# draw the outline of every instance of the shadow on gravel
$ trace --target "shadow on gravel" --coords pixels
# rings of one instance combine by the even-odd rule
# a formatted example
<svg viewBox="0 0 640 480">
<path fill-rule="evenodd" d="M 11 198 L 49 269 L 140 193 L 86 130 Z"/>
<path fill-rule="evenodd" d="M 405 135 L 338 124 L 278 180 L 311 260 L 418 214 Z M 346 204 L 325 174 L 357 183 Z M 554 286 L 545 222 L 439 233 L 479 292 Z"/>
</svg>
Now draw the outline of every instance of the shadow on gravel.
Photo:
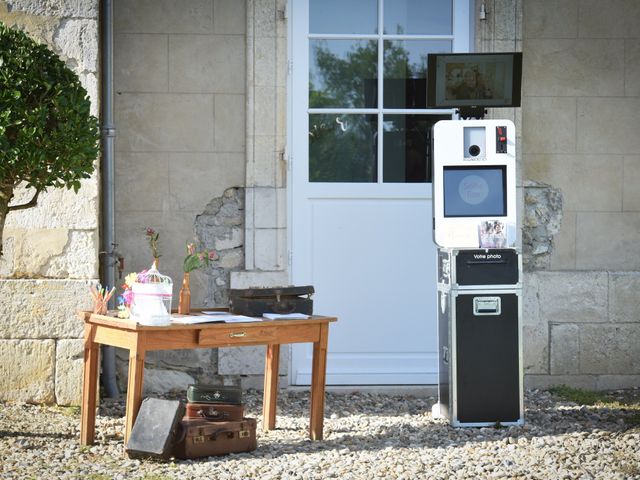
<svg viewBox="0 0 640 480">
<path fill-rule="evenodd" d="M 77 435 L 73 434 L 53 433 L 32 432 L 18 431 L 14 431 L 0 430 L 0 438 L 7 438 L 12 437 L 16 438 L 20 437 L 39 438 L 62 439 L 70 439 L 77 438 Z"/>
</svg>

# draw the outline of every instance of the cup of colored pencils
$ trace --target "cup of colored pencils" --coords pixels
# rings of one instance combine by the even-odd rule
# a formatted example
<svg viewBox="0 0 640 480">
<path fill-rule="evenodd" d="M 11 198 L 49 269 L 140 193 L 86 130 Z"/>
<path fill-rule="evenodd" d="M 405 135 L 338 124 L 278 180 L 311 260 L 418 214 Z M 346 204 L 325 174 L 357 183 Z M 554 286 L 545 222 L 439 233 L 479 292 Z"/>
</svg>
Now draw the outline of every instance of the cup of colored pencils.
<svg viewBox="0 0 640 480">
<path fill-rule="evenodd" d="M 108 302 L 115 292 L 116 288 L 114 286 L 110 291 L 108 288 L 102 287 L 98 283 L 98 286 L 91 285 L 90 288 L 91 294 L 94 301 L 94 308 L 93 312 L 97 314 L 104 315 L 107 313 L 108 306 Z"/>
</svg>

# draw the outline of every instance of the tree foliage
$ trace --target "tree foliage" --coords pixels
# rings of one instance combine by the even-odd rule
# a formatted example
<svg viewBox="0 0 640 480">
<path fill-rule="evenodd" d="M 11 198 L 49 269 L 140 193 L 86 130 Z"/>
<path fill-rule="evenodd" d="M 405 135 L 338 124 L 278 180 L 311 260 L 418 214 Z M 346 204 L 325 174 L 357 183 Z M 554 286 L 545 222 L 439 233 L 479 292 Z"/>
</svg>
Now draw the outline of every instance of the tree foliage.
<svg viewBox="0 0 640 480">
<path fill-rule="evenodd" d="M 0 23 L 0 243 L 6 214 L 10 211 L 35 206 L 39 193 L 50 187 L 73 189 L 77 192 L 81 185 L 80 179 L 89 178 L 94 169 L 94 163 L 99 151 L 99 137 L 98 120 L 90 114 L 90 101 L 76 74 L 68 68 L 57 55 L 44 45 L 39 44 L 20 31 L 11 29 Z M 32 200 L 22 205 L 9 205 L 15 188 L 23 183 L 34 192 Z"/>
</svg>

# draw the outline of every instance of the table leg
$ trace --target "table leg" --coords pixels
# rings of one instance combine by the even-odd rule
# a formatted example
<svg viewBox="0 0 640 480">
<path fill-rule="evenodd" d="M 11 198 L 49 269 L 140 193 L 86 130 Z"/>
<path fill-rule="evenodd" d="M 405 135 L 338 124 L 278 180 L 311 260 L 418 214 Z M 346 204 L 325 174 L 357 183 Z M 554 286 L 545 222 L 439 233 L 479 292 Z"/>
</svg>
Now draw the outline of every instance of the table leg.
<svg viewBox="0 0 640 480">
<path fill-rule="evenodd" d="M 145 351 L 139 340 L 137 345 L 131 348 L 129 354 L 128 386 L 127 391 L 126 410 L 125 446 L 129 438 L 142 401 L 142 392 L 144 367 Z"/>
<path fill-rule="evenodd" d="M 82 393 L 81 422 L 80 445 L 87 445 L 93 444 L 95 435 L 96 409 L 97 388 L 99 349 L 99 345 L 93 341 L 96 329 L 95 325 L 85 324 L 84 345 L 83 382 Z"/>
<path fill-rule="evenodd" d="M 275 429 L 276 417 L 276 406 L 277 400 L 280 344 L 269 344 L 267 346 L 265 363 L 264 386 L 263 411 L 263 431 L 271 430 Z"/>
<path fill-rule="evenodd" d="M 311 398 L 310 439 L 314 440 L 322 440 L 323 436 L 324 404 L 326 376 L 327 345 L 328 343 L 328 325 L 324 324 L 320 326 L 320 337 L 318 342 L 314 342 L 313 347 Z"/>
</svg>

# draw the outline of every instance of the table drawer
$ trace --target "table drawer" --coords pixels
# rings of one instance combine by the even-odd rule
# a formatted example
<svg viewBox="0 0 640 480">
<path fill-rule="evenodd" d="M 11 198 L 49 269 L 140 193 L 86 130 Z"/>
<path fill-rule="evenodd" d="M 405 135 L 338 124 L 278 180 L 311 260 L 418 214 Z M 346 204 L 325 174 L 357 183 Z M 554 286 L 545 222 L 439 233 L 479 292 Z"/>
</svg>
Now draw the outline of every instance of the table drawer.
<svg viewBox="0 0 640 480">
<path fill-rule="evenodd" d="M 269 322 L 265 325 L 233 326 L 221 328 L 216 326 L 215 328 L 204 329 L 199 332 L 198 343 L 198 347 L 238 345 L 281 344 L 303 342 L 316 342 L 320 340 L 320 325 L 313 325 L 277 324 Z"/>
<path fill-rule="evenodd" d="M 274 343 L 277 335 L 274 328 L 266 328 L 258 326 L 245 327 L 235 326 L 237 327 L 219 328 L 204 330 L 200 331 L 198 341 L 199 345 L 204 347 L 209 346 L 215 346 L 231 344 L 249 344 Z"/>
</svg>

